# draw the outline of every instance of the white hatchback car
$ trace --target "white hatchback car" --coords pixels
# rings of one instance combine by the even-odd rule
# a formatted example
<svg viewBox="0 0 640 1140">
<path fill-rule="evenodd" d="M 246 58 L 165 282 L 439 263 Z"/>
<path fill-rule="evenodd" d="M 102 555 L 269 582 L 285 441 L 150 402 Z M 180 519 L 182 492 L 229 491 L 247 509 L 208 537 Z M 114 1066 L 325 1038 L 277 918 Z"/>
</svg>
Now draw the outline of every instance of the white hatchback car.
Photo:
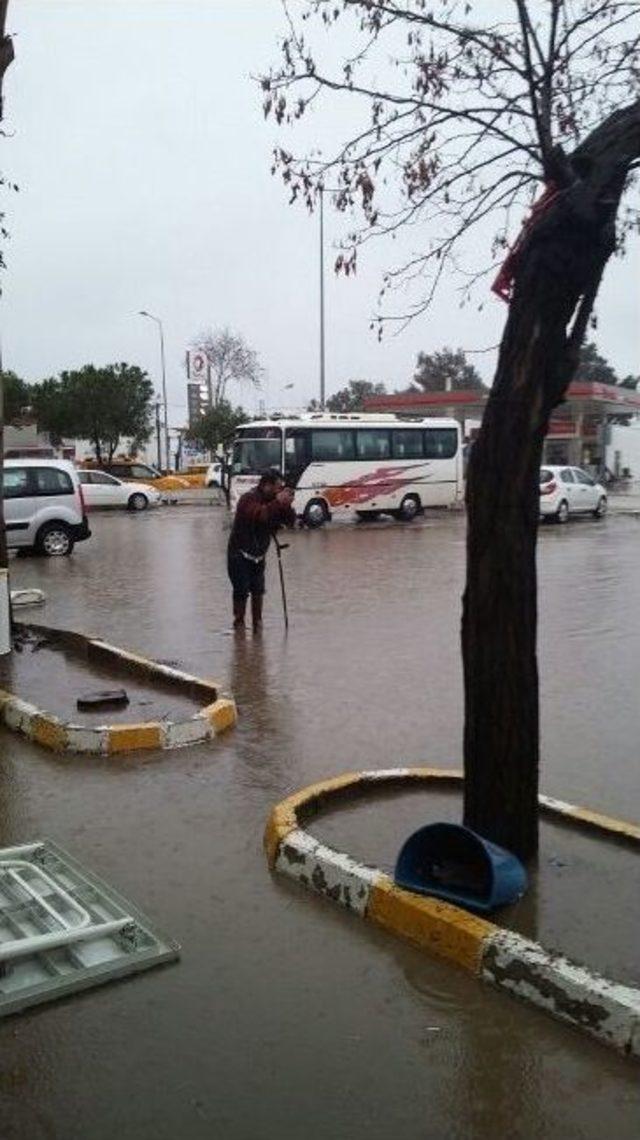
<svg viewBox="0 0 640 1140">
<path fill-rule="evenodd" d="M 78 470 L 78 476 L 82 485 L 86 502 L 90 508 L 109 508 L 120 507 L 135 511 L 144 510 L 151 506 L 158 506 L 162 500 L 161 494 L 153 487 L 143 483 L 127 482 L 105 472 L 90 469 Z"/>
<path fill-rule="evenodd" d="M 552 518 L 564 524 L 572 513 L 590 513 L 597 518 L 603 517 L 607 508 L 607 497 L 605 488 L 580 468 L 565 466 L 543 466 L 540 472 L 540 515 L 544 518 Z"/>
<path fill-rule="evenodd" d="M 61 460 L 15 458 L 4 461 L 4 510 L 8 546 L 51 556 L 66 556 L 71 554 L 75 543 L 89 538 L 91 534 L 88 523 L 83 492 L 75 467 L 69 462 Z"/>
</svg>

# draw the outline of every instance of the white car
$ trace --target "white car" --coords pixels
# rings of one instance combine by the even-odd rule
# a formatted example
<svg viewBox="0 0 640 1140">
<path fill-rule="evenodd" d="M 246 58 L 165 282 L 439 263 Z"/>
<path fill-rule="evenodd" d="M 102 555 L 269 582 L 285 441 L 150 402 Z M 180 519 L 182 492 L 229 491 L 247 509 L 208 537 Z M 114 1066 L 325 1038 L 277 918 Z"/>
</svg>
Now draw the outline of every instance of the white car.
<svg viewBox="0 0 640 1140">
<path fill-rule="evenodd" d="M 87 469 L 78 471 L 78 476 L 82 485 L 85 500 L 89 509 L 122 507 L 134 511 L 144 510 L 151 506 L 158 506 L 162 501 L 162 496 L 157 490 L 148 484 L 123 481 L 112 475 L 98 470 Z"/>
<path fill-rule="evenodd" d="M 565 523 L 572 514 L 589 513 L 598 518 L 602 518 L 607 510 L 607 497 L 605 488 L 580 468 L 567 466 L 545 466 L 540 470 L 540 515 L 544 518 L 553 518 L 559 523 Z"/>
<path fill-rule="evenodd" d="M 213 461 L 208 467 L 205 476 L 205 487 L 222 487 L 222 464 L 218 461 Z"/>
<path fill-rule="evenodd" d="M 32 551 L 51 557 L 67 556 L 71 554 L 75 543 L 88 539 L 91 535 L 86 514 L 83 488 L 78 478 L 78 473 L 71 463 L 57 459 L 5 459 L 4 466 L 4 509 L 8 547 Z"/>
</svg>

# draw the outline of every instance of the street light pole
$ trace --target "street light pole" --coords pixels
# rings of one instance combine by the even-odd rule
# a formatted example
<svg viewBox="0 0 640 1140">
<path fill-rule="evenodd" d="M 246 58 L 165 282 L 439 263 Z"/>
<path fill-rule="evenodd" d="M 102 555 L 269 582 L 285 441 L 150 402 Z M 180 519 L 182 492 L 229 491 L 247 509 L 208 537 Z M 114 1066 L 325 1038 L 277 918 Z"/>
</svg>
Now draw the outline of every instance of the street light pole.
<svg viewBox="0 0 640 1140">
<path fill-rule="evenodd" d="M 156 426 L 157 467 L 160 472 L 162 469 L 161 431 L 161 424 L 160 415 L 161 401 L 157 397 L 155 406 Z"/>
<path fill-rule="evenodd" d="M 164 347 L 163 324 L 159 318 L 145 310 L 140 310 L 139 314 L 153 321 L 157 324 L 159 330 L 161 365 L 162 389 L 164 413 L 164 437 L 165 451 L 166 473 L 169 474 L 170 462 L 170 455 L 169 432 L 168 409 L 166 378 L 165 351 Z"/>
<path fill-rule="evenodd" d="M 324 284 L 324 188 L 320 186 L 319 197 L 320 206 L 319 211 L 320 268 L 320 408 L 324 411 L 325 403 L 325 307 Z"/>
</svg>

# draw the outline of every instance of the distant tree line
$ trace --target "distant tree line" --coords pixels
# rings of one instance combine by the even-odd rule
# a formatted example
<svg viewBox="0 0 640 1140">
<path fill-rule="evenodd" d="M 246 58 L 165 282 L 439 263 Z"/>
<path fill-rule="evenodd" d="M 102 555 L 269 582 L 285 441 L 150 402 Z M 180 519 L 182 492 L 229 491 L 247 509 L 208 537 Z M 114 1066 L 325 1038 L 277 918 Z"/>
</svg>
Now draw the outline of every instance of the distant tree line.
<svg viewBox="0 0 640 1140">
<path fill-rule="evenodd" d="M 154 397 L 153 385 L 147 374 L 137 366 L 124 363 L 117 363 L 99 367 L 89 364 L 76 371 L 63 371 L 60 375 L 32 384 L 27 384 L 13 372 L 4 372 L 5 422 L 14 425 L 35 421 L 38 430 L 49 435 L 53 444 L 58 446 L 64 438 L 86 440 L 91 444 L 98 462 L 111 461 L 122 439 L 129 440 L 134 452 L 144 445 L 151 435 Z"/>
<path fill-rule="evenodd" d="M 149 376 L 136 365 L 118 363 L 102 366 L 88 365 L 30 385 L 12 371 L 3 371 L 5 423 L 14 425 L 35 421 L 39 430 L 48 434 L 55 445 L 68 438 L 89 441 L 98 462 L 110 462 L 122 440 L 126 439 L 135 454 L 150 438 L 153 428 L 154 390 Z M 236 427 L 250 418 L 245 410 L 225 397 L 230 381 L 257 386 L 260 373 L 257 358 L 240 337 L 225 330 L 203 336 L 202 343 L 216 371 L 213 387 L 214 403 L 186 433 L 186 438 L 213 453 L 230 440 Z M 462 349 L 444 348 L 433 353 L 419 352 L 413 377 L 403 392 L 481 390 L 485 387 L 479 373 Z M 621 378 L 593 341 L 584 344 L 576 379 L 601 382 L 637 389 L 640 376 L 627 375 Z M 367 399 L 386 394 L 382 383 L 357 378 L 329 397 L 325 406 L 330 413 L 362 412 Z M 317 401 L 310 401 L 309 410 L 318 410 Z"/>
<path fill-rule="evenodd" d="M 463 349 L 444 348 L 431 353 L 419 352 L 413 377 L 408 386 L 394 391 L 396 395 L 413 392 L 462 391 L 489 391 L 477 369 L 469 360 Z M 594 381 L 636 389 L 640 381 L 640 376 L 627 375 L 621 378 L 614 368 L 600 352 L 594 342 L 585 342 L 581 350 L 580 361 L 575 380 Z M 344 387 L 329 397 L 326 402 L 328 412 L 341 413 L 355 412 L 364 410 L 366 400 L 386 394 L 385 384 L 363 380 L 352 380 Z M 319 411 L 319 403 L 313 399 L 308 406 L 311 411 Z"/>
</svg>

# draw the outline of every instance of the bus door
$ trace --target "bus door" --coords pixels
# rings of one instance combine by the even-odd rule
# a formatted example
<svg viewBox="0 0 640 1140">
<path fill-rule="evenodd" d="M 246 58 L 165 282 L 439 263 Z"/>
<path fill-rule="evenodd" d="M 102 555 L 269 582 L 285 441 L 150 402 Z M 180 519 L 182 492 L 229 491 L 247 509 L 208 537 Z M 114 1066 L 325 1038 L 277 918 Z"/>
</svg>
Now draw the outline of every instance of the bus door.
<svg viewBox="0 0 640 1140">
<path fill-rule="evenodd" d="M 285 464 L 284 475 L 289 486 L 296 488 L 303 482 L 304 473 L 310 462 L 310 429 L 294 427 L 286 430 L 284 452 L 285 450 Z"/>
</svg>

